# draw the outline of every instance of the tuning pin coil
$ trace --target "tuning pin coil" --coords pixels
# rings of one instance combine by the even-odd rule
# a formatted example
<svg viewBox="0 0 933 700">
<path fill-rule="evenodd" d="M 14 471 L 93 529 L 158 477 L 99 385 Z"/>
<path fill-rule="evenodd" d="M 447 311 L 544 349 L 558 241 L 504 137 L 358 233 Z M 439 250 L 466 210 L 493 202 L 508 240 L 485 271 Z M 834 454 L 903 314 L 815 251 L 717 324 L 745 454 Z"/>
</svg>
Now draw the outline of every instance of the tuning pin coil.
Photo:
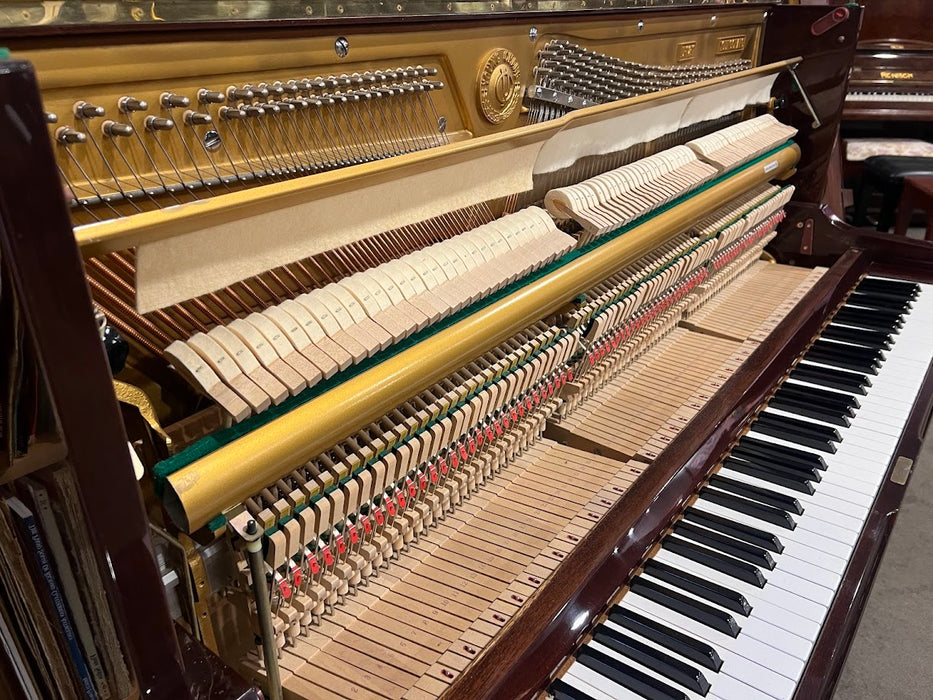
<svg viewBox="0 0 933 700">
<path fill-rule="evenodd" d="M 123 123 L 116 122 L 112 120 L 107 120 L 102 123 L 101 128 L 104 135 L 111 137 L 127 137 L 132 135 L 136 131 L 132 125 Z"/>
<path fill-rule="evenodd" d="M 147 130 L 152 132 L 157 131 L 168 131 L 174 128 L 175 124 L 173 120 L 167 118 L 152 116 L 147 116 L 144 123 Z"/>
<path fill-rule="evenodd" d="M 160 102 L 163 107 L 168 108 L 186 108 L 190 106 L 190 99 L 184 96 L 173 93 L 165 92 L 160 97 Z"/>
<path fill-rule="evenodd" d="M 212 123 L 212 117 L 208 114 L 202 113 L 198 113 L 192 110 L 187 110 L 183 116 L 184 123 L 190 126 L 203 125 Z"/>
<path fill-rule="evenodd" d="M 57 129 L 55 133 L 55 137 L 58 142 L 64 144 L 84 143 L 87 139 L 87 135 L 72 128 L 67 126 L 62 126 Z"/>
<path fill-rule="evenodd" d="M 146 101 L 124 95 L 118 102 L 118 107 L 119 111 L 126 114 L 139 111 L 144 111 L 148 109 L 148 104 Z"/>
<path fill-rule="evenodd" d="M 226 101 L 226 97 L 223 93 L 200 88 L 197 93 L 197 97 L 199 104 L 221 104 Z"/>
<path fill-rule="evenodd" d="M 75 116 L 82 119 L 87 119 L 96 118 L 104 116 L 105 112 L 103 107 L 96 106 L 83 101 L 80 101 L 75 103 L 73 108 Z"/>
</svg>

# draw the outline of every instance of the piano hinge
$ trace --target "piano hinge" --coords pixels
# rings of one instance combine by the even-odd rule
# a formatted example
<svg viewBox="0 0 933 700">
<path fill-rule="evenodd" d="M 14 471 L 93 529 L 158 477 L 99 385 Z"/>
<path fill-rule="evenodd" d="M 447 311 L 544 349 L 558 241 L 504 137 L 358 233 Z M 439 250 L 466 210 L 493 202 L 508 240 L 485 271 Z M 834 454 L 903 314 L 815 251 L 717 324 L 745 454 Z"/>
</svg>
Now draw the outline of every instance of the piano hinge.
<svg viewBox="0 0 933 700">
<path fill-rule="evenodd" d="M 813 247 L 814 225 L 814 219 L 808 218 L 803 221 L 798 221 L 795 227 L 801 231 L 801 237 L 799 253 L 808 255 L 812 254 Z"/>
<path fill-rule="evenodd" d="M 890 481 L 900 485 L 906 484 L 912 470 L 914 462 L 912 459 L 902 456 L 898 456 L 890 475 Z"/>
<path fill-rule="evenodd" d="M 848 7 L 837 7 L 827 14 L 815 21 L 811 26 L 810 31 L 813 36 L 819 36 L 839 24 L 847 20 L 850 15 Z"/>
</svg>

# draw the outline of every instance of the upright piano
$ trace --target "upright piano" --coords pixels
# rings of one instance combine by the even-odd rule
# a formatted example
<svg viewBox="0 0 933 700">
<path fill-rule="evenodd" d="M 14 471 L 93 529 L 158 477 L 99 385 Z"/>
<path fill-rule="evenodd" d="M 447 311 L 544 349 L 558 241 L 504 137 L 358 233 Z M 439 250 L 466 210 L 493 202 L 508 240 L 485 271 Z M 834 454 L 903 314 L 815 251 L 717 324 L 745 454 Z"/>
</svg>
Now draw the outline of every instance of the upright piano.
<svg viewBox="0 0 933 700">
<path fill-rule="evenodd" d="M 843 176 L 847 187 L 855 188 L 861 175 L 862 161 L 874 155 L 933 157 L 933 43 L 925 29 L 926 7 L 922 2 L 887 3 L 867 1 L 846 97 L 841 134 L 843 142 Z"/>
<path fill-rule="evenodd" d="M 933 45 L 925 28 L 925 5 L 920 2 L 884 3 L 886 2 L 865 2 L 864 16 L 851 75 L 843 119 L 854 121 L 930 122 L 933 118 Z"/>
<path fill-rule="evenodd" d="M 849 227 L 826 208 L 827 168 L 845 104 L 861 13 L 860 8 L 676 1 L 372 3 L 304 2 L 0 3 L 10 57 L 0 64 L 0 236 L 3 268 L 39 358 L 91 538 L 102 595 L 110 606 L 135 697 L 312 698 L 815 698 L 831 696 L 930 415 L 933 246 Z M 94 695 L 24 653 L 1 664 L 6 685 L 40 697 Z M 19 492 L 20 480 L 9 478 L 0 496 Z"/>
</svg>

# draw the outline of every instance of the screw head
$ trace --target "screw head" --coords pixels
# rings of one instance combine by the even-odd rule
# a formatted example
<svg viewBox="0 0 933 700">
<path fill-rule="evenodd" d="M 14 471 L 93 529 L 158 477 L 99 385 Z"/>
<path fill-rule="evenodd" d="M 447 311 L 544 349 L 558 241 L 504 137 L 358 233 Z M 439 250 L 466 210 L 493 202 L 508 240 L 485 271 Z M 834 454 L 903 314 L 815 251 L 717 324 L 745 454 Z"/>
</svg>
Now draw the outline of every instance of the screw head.
<svg viewBox="0 0 933 700">
<path fill-rule="evenodd" d="M 336 55 L 340 58 L 344 58 L 348 55 L 350 46 L 349 42 L 346 38 L 341 36 L 336 39 L 334 44 L 334 48 Z"/>
<path fill-rule="evenodd" d="M 257 523 L 253 518 L 247 522 L 246 526 L 246 530 L 247 534 L 252 535 L 257 532 Z"/>
<path fill-rule="evenodd" d="M 441 133 L 445 133 L 447 128 L 447 118 L 443 116 L 438 117 L 438 131 Z"/>
<path fill-rule="evenodd" d="M 528 35 L 530 41 L 533 42 L 537 39 L 538 35 L 538 31 L 537 27 L 532 26 L 529 30 Z"/>
<path fill-rule="evenodd" d="M 208 151 L 216 151 L 222 146 L 222 140 L 220 134 L 214 130 L 209 130 L 204 135 L 203 142 Z"/>
<path fill-rule="evenodd" d="M 637 23 L 637 29 L 639 32 L 643 31 L 644 27 L 644 21 L 640 20 Z"/>
</svg>

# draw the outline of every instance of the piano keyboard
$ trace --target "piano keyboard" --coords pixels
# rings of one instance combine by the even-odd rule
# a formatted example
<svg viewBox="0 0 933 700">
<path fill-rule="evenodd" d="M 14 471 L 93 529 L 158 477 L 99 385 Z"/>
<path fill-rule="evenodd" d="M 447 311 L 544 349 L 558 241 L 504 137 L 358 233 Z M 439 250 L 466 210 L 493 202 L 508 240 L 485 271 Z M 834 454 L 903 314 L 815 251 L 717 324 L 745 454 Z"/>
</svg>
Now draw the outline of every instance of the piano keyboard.
<svg viewBox="0 0 933 700">
<path fill-rule="evenodd" d="M 582 648 L 549 693 L 558 700 L 637 698 L 717 698 L 741 700 L 756 697 L 788 698 L 792 696 L 896 448 L 929 362 L 933 300 L 931 286 L 867 277 L 860 284 L 692 502 Z"/>
<path fill-rule="evenodd" d="M 925 93 L 882 92 L 881 92 L 848 92 L 845 98 L 845 102 L 933 102 L 933 94 Z"/>
</svg>

